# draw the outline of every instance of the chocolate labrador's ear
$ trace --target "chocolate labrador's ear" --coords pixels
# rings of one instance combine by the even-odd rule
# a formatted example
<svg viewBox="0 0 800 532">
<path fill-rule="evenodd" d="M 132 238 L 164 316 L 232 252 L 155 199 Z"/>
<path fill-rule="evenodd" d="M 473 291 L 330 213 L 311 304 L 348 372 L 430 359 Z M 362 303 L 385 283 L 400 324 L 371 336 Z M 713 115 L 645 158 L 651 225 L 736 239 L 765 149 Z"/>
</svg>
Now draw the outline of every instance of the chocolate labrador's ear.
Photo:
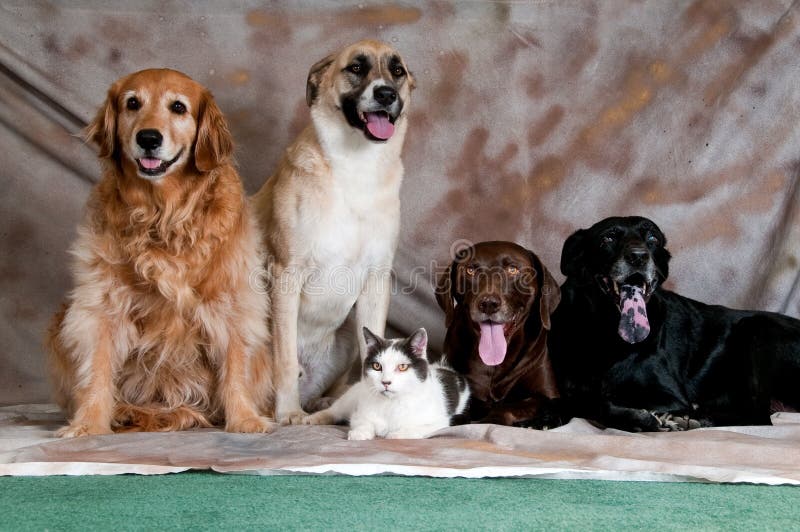
<svg viewBox="0 0 800 532">
<path fill-rule="evenodd" d="M 457 262 L 453 261 L 446 271 L 439 275 L 436 285 L 435 294 L 436 300 L 441 309 L 445 312 L 445 326 L 449 327 L 452 323 L 455 313 L 455 308 L 458 303 L 453 294 L 457 294 L 455 287 L 457 272 Z"/>
<path fill-rule="evenodd" d="M 307 105 L 311 106 L 317 98 L 320 84 L 325 73 L 336 58 L 336 54 L 331 54 L 312 65 L 309 71 L 306 89 L 306 97 Z"/>
<path fill-rule="evenodd" d="M 93 142 L 98 145 L 100 149 L 98 154 L 100 158 L 111 158 L 115 156 L 116 152 L 116 124 L 117 110 L 118 88 L 119 84 L 115 83 L 108 91 L 106 100 L 97 113 L 94 119 L 84 130 L 83 135 L 87 142 Z"/>
<path fill-rule="evenodd" d="M 584 252 L 589 231 L 585 229 L 580 229 L 571 235 L 565 242 L 562 251 L 560 265 L 561 272 L 568 277 L 577 277 L 577 280 L 582 280 L 586 275 Z"/>
<path fill-rule="evenodd" d="M 197 139 L 195 145 L 195 165 L 200 172 L 207 172 L 215 168 L 230 157 L 233 151 L 233 139 L 223 115 L 210 92 L 206 91 L 202 96 L 198 122 Z"/>
<path fill-rule="evenodd" d="M 537 271 L 539 294 L 539 314 L 541 322 L 543 328 L 548 330 L 552 327 L 550 317 L 560 302 L 560 289 L 558 284 L 551 274 L 538 257 L 532 251 L 528 250 L 531 261 Z"/>
</svg>

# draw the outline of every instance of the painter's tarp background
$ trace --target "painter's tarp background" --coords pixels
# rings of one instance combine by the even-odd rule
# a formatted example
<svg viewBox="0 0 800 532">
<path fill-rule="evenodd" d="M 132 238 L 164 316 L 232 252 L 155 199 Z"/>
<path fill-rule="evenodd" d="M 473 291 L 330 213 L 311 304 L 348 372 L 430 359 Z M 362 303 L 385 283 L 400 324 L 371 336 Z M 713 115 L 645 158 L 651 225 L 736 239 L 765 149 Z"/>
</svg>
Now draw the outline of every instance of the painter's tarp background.
<svg viewBox="0 0 800 532">
<path fill-rule="evenodd" d="M 427 326 L 435 346 L 441 343 L 444 319 L 432 299 L 431 270 L 446 263 L 454 240 L 512 239 L 536 251 L 561 281 L 558 265 L 562 242 L 572 231 L 610 215 L 642 214 L 653 218 L 667 234 L 674 257 L 668 287 L 702 301 L 800 314 L 800 291 L 798 287 L 800 132 L 800 5 L 787 0 L 693 1 L 368 2 L 296 1 L 289 3 L 245 2 L 24 2 L 0 2 L 0 403 L 45 401 L 48 396 L 41 342 L 44 327 L 71 285 L 66 252 L 99 169 L 94 149 L 75 136 L 101 103 L 110 84 L 124 74 L 146 67 L 176 67 L 211 88 L 229 121 L 236 140 L 240 170 L 249 192 L 254 192 L 272 172 L 285 146 L 309 120 L 304 98 L 308 66 L 335 49 L 363 37 L 381 38 L 400 49 L 417 78 L 405 151 L 402 230 L 396 261 L 397 294 L 392 301 L 390 323 L 401 331 Z"/>
</svg>

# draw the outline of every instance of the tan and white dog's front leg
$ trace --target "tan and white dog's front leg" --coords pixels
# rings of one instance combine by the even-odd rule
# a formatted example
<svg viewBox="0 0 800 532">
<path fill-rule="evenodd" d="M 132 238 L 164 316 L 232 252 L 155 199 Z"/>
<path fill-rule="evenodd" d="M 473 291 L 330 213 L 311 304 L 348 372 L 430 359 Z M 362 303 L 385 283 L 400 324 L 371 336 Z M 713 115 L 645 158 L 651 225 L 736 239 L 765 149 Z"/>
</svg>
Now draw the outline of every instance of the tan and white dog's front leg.
<svg viewBox="0 0 800 532">
<path fill-rule="evenodd" d="M 252 363 L 251 357 L 256 355 L 252 352 L 248 352 L 238 335 L 232 334 L 229 340 L 228 351 L 224 363 L 224 369 L 220 385 L 220 389 L 225 417 L 225 430 L 229 432 L 254 433 L 266 433 L 271 432 L 275 429 L 276 425 L 273 421 L 259 412 L 254 396 L 257 390 L 253 390 L 249 383 L 253 379 L 250 374 Z"/>
<path fill-rule="evenodd" d="M 358 340 L 359 350 L 362 362 L 366 357 L 367 350 L 362 328 L 367 327 L 375 334 L 382 337 L 384 336 L 391 294 L 391 272 L 390 267 L 383 267 L 370 272 L 363 289 L 356 302 L 356 333 Z"/>
<path fill-rule="evenodd" d="M 307 414 L 300 405 L 299 382 L 300 367 L 298 359 L 298 350 L 297 331 L 301 284 L 296 273 L 276 266 L 274 270 L 273 284 L 271 293 L 272 311 L 271 329 L 273 353 L 275 358 L 274 369 L 276 391 L 275 400 L 275 416 L 277 421 L 282 424 L 299 423 Z"/>
</svg>

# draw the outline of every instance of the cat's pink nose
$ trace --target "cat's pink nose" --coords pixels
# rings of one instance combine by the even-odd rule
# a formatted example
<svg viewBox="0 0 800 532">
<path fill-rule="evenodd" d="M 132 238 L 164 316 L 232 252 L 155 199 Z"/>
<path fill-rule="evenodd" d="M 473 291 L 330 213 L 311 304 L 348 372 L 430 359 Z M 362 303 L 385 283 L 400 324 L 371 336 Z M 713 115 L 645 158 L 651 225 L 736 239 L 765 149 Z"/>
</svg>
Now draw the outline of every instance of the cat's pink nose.
<svg viewBox="0 0 800 532">
<path fill-rule="evenodd" d="M 384 386 L 387 387 L 391 384 L 391 381 L 381 381 Z"/>
</svg>

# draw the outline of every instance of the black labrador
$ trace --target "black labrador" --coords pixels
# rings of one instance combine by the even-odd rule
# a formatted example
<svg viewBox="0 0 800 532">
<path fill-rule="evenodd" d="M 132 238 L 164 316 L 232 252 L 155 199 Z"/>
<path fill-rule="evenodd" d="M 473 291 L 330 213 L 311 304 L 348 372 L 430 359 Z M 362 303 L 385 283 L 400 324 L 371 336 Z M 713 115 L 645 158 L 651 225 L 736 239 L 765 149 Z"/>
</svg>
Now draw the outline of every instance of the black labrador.
<svg viewBox="0 0 800 532">
<path fill-rule="evenodd" d="M 779 410 L 798 410 L 800 403 L 800 320 L 775 313 L 737 310 L 702 303 L 661 288 L 667 277 L 670 257 L 663 232 L 650 219 L 639 217 L 613 217 L 576 232 L 564 243 L 560 269 L 567 278 L 561 289 L 561 302 L 553 316 L 549 343 L 552 361 L 562 398 L 557 406 L 563 420 L 573 416 L 592 419 L 606 426 L 632 431 L 684 430 L 704 426 L 770 424 L 770 413 Z"/>
</svg>

